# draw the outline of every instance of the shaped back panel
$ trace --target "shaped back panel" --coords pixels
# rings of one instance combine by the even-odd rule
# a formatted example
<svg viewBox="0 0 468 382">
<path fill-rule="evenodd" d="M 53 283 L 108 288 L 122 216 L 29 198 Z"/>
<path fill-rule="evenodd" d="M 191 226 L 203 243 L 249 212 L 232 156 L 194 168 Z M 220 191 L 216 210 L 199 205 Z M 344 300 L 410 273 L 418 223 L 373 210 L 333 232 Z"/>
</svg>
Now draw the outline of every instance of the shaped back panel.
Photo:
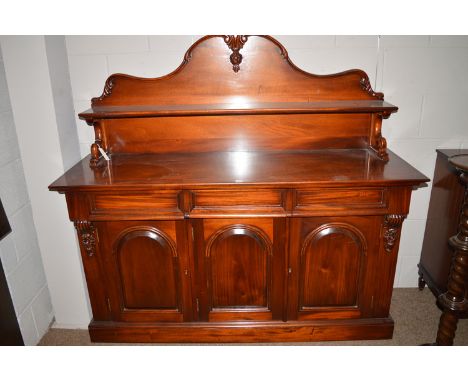
<svg viewBox="0 0 468 382">
<path fill-rule="evenodd" d="M 148 79 L 119 74 L 114 74 L 108 79 L 102 96 L 92 100 L 92 106 L 145 105 L 202 104 L 260 102 L 306 102 L 336 100 L 362 100 L 383 99 L 382 93 L 374 93 L 370 87 L 367 74 L 360 70 L 352 70 L 337 74 L 323 76 L 310 74 L 299 69 L 289 60 L 287 51 L 278 41 L 268 36 L 207 36 L 197 41 L 187 52 L 181 65 L 173 72 L 163 77 Z M 243 46 L 239 51 L 231 49 L 233 40 L 239 42 L 236 46 Z M 238 62 L 238 66 L 231 63 Z"/>
</svg>

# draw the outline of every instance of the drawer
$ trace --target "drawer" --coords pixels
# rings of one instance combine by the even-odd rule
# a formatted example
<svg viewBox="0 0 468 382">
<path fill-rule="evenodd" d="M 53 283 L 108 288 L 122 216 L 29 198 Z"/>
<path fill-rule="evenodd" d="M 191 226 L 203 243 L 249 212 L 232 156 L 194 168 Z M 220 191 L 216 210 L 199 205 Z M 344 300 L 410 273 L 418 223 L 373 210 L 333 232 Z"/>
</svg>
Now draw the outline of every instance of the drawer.
<svg viewBox="0 0 468 382">
<path fill-rule="evenodd" d="M 286 212 L 283 206 L 283 190 L 262 189 L 258 190 L 246 189 L 231 189 L 229 190 L 201 190 L 193 191 L 193 207 L 190 213 L 190 217 L 210 217 L 249 216 L 286 216 Z"/>
<path fill-rule="evenodd" d="M 382 213 L 387 208 L 388 202 L 387 192 L 385 188 L 370 188 L 348 189 L 325 188 L 321 189 L 307 189 L 297 190 L 295 208 L 294 206 L 293 215 L 308 213 L 311 215 L 320 215 L 339 212 L 347 215 L 352 213 L 353 215 L 357 212 L 366 213 Z"/>
<path fill-rule="evenodd" d="M 129 220 L 153 218 L 154 219 L 176 219 L 183 218 L 183 214 L 178 207 L 178 202 L 177 191 L 158 191 L 158 192 L 106 194 L 95 194 L 89 196 L 91 216 L 94 220 L 109 220 L 124 219 Z"/>
</svg>

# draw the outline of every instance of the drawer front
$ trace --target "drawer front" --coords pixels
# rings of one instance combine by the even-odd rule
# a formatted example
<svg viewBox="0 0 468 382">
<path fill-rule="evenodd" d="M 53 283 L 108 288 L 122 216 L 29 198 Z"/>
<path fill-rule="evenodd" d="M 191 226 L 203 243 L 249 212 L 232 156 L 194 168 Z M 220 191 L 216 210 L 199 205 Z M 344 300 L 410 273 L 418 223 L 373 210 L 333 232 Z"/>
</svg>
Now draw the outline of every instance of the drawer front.
<svg viewBox="0 0 468 382">
<path fill-rule="evenodd" d="M 91 217 L 95 220 L 106 220 L 125 219 L 130 220 L 147 218 L 168 219 L 183 219 L 183 214 L 178 205 L 178 196 L 176 191 L 159 191 L 161 192 L 130 193 L 108 194 L 96 194 L 90 196 L 90 203 Z"/>
<path fill-rule="evenodd" d="M 286 216 L 286 212 L 283 206 L 283 190 L 262 189 L 258 190 L 246 189 L 233 189 L 231 190 L 198 190 L 193 192 L 193 207 L 190 213 L 190 217 L 211 217 L 244 216 Z"/>
<path fill-rule="evenodd" d="M 387 209 L 388 199 L 386 188 L 339 189 L 324 188 L 322 189 L 306 189 L 298 190 L 296 196 L 296 203 L 293 211 L 293 215 L 307 214 L 320 215 L 338 212 L 348 214 L 359 212 L 366 213 L 382 213 Z"/>
<path fill-rule="evenodd" d="M 340 189 L 336 188 L 306 189 L 291 190 L 273 189 L 246 189 L 240 188 L 221 190 L 204 189 L 187 192 L 190 200 L 185 203 L 187 208 L 181 208 L 181 191 L 174 190 L 111 194 L 99 193 L 88 195 L 90 215 L 91 220 L 105 220 L 172 219 L 183 219 L 185 210 L 185 217 L 199 218 L 220 217 L 258 217 L 267 216 L 274 217 L 297 216 L 324 216 L 338 214 L 344 215 L 359 214 L 382 214 L 386 212 L 388 204 L 388 191 L 384 188 Z M 295 202 L 291 203 L 293 193 Z"/>
</svg>

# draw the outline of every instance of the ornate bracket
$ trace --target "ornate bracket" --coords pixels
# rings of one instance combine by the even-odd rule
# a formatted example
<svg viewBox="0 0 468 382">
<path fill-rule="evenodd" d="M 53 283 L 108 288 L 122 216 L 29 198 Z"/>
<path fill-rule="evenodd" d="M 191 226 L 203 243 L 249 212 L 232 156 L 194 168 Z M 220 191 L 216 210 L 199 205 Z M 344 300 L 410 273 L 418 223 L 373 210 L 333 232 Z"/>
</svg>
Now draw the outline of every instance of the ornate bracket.
<svg viewBox="0 0 468 382">
<path fill-rule="evenodd" d="M 230 62 L 232 63 L 234 72 L 238 72 L 240 69 L 240 65 L 242 61 L 243 57 L 239 52 L 243 47 L 246 42 L 247 42 L 248 36 L 244 35 L 224 35 L 224 41 L 233 52 L 230 56 Z"/>
<path fill-rule="evenodd" d="M 381 131 L 382 125 L 382 120 L 388 118 L 390 115 L 390 113 L 385 112 L 373 114 L 372 119 L 372 125 L 373 132 L 372 130 L 371 146 L 375 151 L 380 159 L 386 162 L 389 160 L 387 149 L 387 144 L 386 140 L 382 135 Z"/>
<path fill-rule="evenodd" d="M 376 150 L 377 148 L 377 153 L 380 159 L 385 160 L 383 161 L 388 161 L 389 159 L 387 151 L 387 143 L 385 138 L 381 135 L 377 137 L 376 141 L 377 145 Z"/>
<path fill-rule="evenodd" d="M 381 133 L 382 119 L 386 119 L 389 118 L 390 114 L 389 112 L 378 113 L 378 119 L 374 119 L 374 143 L 373 147 L 380 159 L 388 162 L 387 144 L 386 140 Z M 360 83 L 361 88 L 373 97 L 379 100 L 384 100 L 384 94 L 380 92 L 376 92 L 373 90 L 368 77 L 366 76 L 361 78 Z"/>
<path fill-rule="evenodd" d="M 96 230 L 93 224 L 87 221 L 75 221 L 74 225 L 78 233 L 79 238 L 82 249 L 84 250 L 89 257 L 93 256 L 95 253 L 97 237 Z"/>
<path fill-rule="evenodd" d="M 384 247 L 387 252 L 391 252 L 393 249 L 397 240 L 403 222 L 407 215 L 391 214 L 389 215 L 385 215 L 383 236 L 384 242 Z"/>
</svg>

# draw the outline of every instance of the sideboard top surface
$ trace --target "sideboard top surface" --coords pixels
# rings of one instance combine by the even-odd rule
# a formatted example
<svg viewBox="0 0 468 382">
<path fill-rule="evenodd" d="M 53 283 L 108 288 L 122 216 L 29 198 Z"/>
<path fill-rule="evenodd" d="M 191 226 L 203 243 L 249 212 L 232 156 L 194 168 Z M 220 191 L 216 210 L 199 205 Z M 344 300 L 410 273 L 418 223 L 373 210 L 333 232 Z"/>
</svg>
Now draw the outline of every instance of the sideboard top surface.
<svg viewBox="0 0 468 382">
<path fill-rule="evenodd" d="M 89 167 L 89 158 L 85 158 L 53 183 L 49 189 L 57 191 L 103 189 L 129 189 L 158 187 L 163 188 L 179 188 L 242 185 L 277 187 L 294 186 L 298 184 L 313 186 L 337 186 L 348 185 L 357 186 L 410 184 L 416 185 L 429 181 L 426 177 L 396 155 L 390 152 L 390 161 L 382 162 L 374 153 L 367 149 L 328 150 L 262 152 L 242 152 L 181 153 L 159 154 L 128 154 L 114 155 L 108 164 L 95 169 Z"/>
</svg>

